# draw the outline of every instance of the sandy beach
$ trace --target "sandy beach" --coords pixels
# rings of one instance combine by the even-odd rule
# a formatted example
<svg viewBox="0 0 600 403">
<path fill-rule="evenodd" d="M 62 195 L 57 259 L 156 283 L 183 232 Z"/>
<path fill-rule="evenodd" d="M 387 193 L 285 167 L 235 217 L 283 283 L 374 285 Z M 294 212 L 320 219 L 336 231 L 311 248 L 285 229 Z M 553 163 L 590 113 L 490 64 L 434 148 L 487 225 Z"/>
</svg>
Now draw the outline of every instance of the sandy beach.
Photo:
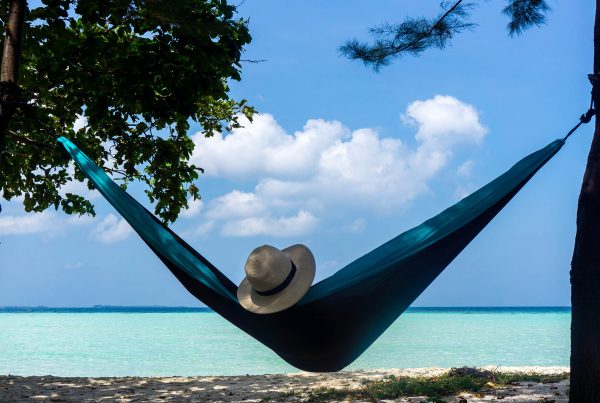
<svg viewBox="0 0 600 403">
<path fill-rule="evenodd" d="M 311 392 L 322 388 L 357 389 L 369 382 L 381 380 L 391 376 L 439 376 L 449 370 L 440 368 L 422 368 L 418 369 L 396 369 L 357 371 L 320 374 L 302 372 L 289 374 L 203 377 L 106 377 L 102 378 L 35 376 L 0 376 L 0 402 L 40 401 L 45 402 L 219 402 L 298 402 L 310 400 Z M 443 399 L 448 402 L 488 402 L 493 401 L 514 402 L 568 402 L 568 380 L 552 383 L 519 382 L 506 387 L 489 387 L 477 394 L 463 393 Z M 551 375 L 568 372 L 568 367 L 484 367 L 485 369 L 502 372 L 524 372 Z M 421 402 L 426 400 L 421 396 L 407 396 L 381 402 Z"/>
</svg>

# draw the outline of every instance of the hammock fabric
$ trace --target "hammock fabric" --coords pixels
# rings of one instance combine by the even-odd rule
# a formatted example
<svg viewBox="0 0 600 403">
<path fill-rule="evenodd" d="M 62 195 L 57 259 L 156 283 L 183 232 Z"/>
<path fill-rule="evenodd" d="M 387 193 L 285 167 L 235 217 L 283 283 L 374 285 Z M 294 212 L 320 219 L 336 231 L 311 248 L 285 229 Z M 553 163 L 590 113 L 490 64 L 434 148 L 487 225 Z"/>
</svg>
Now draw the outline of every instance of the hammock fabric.
<svg viewBox="0 0 600 403">
<path fill-rule="evenodd" d="M 369 347 L 427 287 L 513 197 L 545 163 L 553 157 L 564 144 L 564 140 L 558 140 L 524 158 L 503 174 L 469 196 L 418 226 L 396 237 L 346 266 L 330 277 L 314 285 L 299 303 L 285 311 L 264 315 L 254 314 L 242 308 L 236 297 L 236 285 L 116 184 L 89 158 L 68 139 L 60 137 L 60 141 L 79 167 L 101 193 L 116 209 L 186 288 L 193 295 L 226 319 L 271 349 L 288 363 L 302 370 L 324 372 L 340 370 L 351 363 Z"/>
</svg>

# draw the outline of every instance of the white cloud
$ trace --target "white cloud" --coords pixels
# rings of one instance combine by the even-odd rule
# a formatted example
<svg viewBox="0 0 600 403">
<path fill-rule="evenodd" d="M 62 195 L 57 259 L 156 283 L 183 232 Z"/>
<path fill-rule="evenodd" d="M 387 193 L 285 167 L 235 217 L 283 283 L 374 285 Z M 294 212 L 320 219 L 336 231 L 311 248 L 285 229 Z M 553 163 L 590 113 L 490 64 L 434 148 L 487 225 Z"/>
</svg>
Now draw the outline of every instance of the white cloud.
<svg viewBox="0 0 600 403">
<path fill-rule="evenodd" d="M 38 234 L 42 233 L 54 235 L 63 231 L 69 227 L 83 226 L 91 224 L 94 220 L 91 216 L 79 216 L 75 215 L 71 216 L 61 215 L 47 210 L 40 213 L 28 213 L 24 215 L 6 215 L 0 218 L 0 235 L 19 235 Z M 113 235 L 116 241 L 127 237 L 132 228 L 122 220 L 118 220 L 114 215 L 109 214 L 92 232 L 95 237 L 105 242 L 112 242 Z"/>
<path fill-rule="evenodd" d="M 466 183 L 468 184 L 459 185 L 455 190 L 454 195 L 457 200 L 460 200 L 468 196 L 474 192 L 477 188 L 476 187 L 473 183 Z"/>
<path fill-rule="evenodd" d="M 72 215 L 65 219 L 66 223 L 70 225 L 77 226 L 81 226 L 90 224 L 94 222 L 94 217 L 89 215 Z"/>
<path fill-rule="evenodd" d="M 458 167 L 457 172 L 458 176 L 465 178 L 471 177 L 470 176 L 475 163 L 473 160 L 467 160 Z"/>
<path fill-rule="evenodd" d="M 223 220 L 233 218 L 240 218 L 258 215 L 266 213 L 266 207 L 263 200 L 253 193 L 242 192 L 238 190 L 235 190 L 217 198 L 210 205 L 210 207 L 206 213 L 206 217 L 210 220 L 214 221 L 219 220 Z"/>
<path fill-rule="evenodd" d="M 215 221 L 208 221 L 200 223 L 198 227 L 190 231 L 189 230 L 184 232 L 184 234 L 188 234 L 192 236 L 197 235 L 204 235 L 208 233 L 213 229 L 215 225 Z"/>
<path fill-rule="evenodd" d="M 81 268 L 84 266 L 83 262 L 67 262 L 63 267 L 66 269 L 76 269 Z"/>
<path fill-rule="evenodd" d="M 51 232 L 56 230 L 58 219 L 55 214 L 46 211 L 39 213 L 30 213 L 26 215 L 20 216 L 11 215 L 0 217 L 0 235 L 19 235 Z"/>
<path fill-rule="evenodd" d="M 245 237 L 261 235 L 268 235 L 282 237 L 300 235 L 313 229 L 318 221 L 315 216 L 303 209 L 292 215 L 276 215 L 275 211 L 270 210 L 271 205 L 263 198 L 254 193 L 235 190 L 217 198 L 210 203 L 206 212 L 202 217 L 203 221 L 200 227 L 196 229 L 195 234 L 204 234 L 214 228 L 216 223 L 222 223 L 221 231 L 222 235 Z"/>
<path fill-rule="evenodd" d="M 340 263 L 336 260 L 328 260 L 321 263 L 317 264 L 320 270 L 326 270 L 337 269 L 340 267 Z"/>
<path fill-rule="evenodd" d="M 322 151 L 349 132 L 340 122 L 334 121 L 330 122 L 318 119 L 309 120 L 302 130 L 291 135 L 287 134 L 270 114 L 262 114 L 255 117 L 252 123 L 241 117 L 244 127 L 233 130 L 231 134 L 224 136 L 218 133 L 210 139 L 205 139 L 202 133 L 198 133 L 192 137 L 197 146 L 190 162 L 203 167 L 207 175 L 235 178 L 245 178 L 266 175 L 285 178 L 296 177 L 307 177 L 314 173 Z"/>
<path fill-rule="evenodd" d="M 264 235 L 279 237 L 289 237 L 301 235 L 310 231 L 316 226 L 317 220 L 312 214 L 301 209 L 295 216 L 283 217 L 273 217 L 269 215 L 258 217 L 249 217 L 236 220 L 229 220 L 223 225 L 221 233 L 225 235 L 247 237 L 251 236 Z"/>
<path fill-rule="evenodd" d="M 97 224 L 90 234 L 94 238 L 104 243 L 113 243 L 127 239 L 132 232 L 132 229 L 128 223 L 123 219 L 119 219 L 111 213 L 106 216 L 101 222 Z"/>
<path fill-rule="evenodd" d="M 63 232 L 70 227 L 87 225 L 94 221 L 92 217 L 86 215 L 80 216 L 75 215 L 69 216 L 57 213 L 53 211 L 48 210 L 38 213 L 31 212 L 24 215 L 8 215 L 0 216 L 0 235 L 18 235 L 41 234 L 57 235 Z"/>
<path fill-rule="evenodd" d="M 436 148 L 443 148 L 463 142 L 480 142 L 488 131 L 479 121 L 479 116 L 474 107 L 451 96 L 436 95 L 434 98 L 423 101 L 415 101 L 409 105 L 405 113 L 402 117 L 405 122 L 418 128 L 415 138 L 424 145 Z"/>
<path fill-rule="evenodd" d="M 190 218 L 195 216 L 199 214 L 203 207 L 203 202 L 199 199 L 195 200 L 191 198 L 187 201 L 188 205 L 188 208 L 180 213 L 180 216 L 186 218 Z"/>
<path fill-rule="evenodd" d="M 456 171 L 457 177 L 460 178 L 463 183 L 459 183 L 456 188 L 454 194 L 456 198 L 460 200 L 469 195 L 477 189 L 476 185 L 469 180 L 471 176 L 472 171 L 476 161 L 471 160 L 467 160 L 458 167 Z"/>
<path fill-rule="evenodd" d="M 199 133 L 192 137 L 197 146 L 191 161 L 205 168 L 206 174 L 234 180 L 255 181 L 254 189 L 249 191 L 234 190 L 206 203 L 201 215 L 204 232 L 219 228 L 223 235 L 238 236 L 271 235 L 275 236 L 298 235 L 309 232 L 316 227 L 319 215 L 326 214 L 328 210 L 344 207 L 372 211 L 391 211 L 404 206 L 428 189 L 428 183 L 449 163 L 455 149 L 468 144 L 480 144 L 488 130 L 480 123 L 476 108 L 452 97 L 438 95 L 431 99 L 410 103 L 402 117 L 403 122 L 416 129 L 415 145 L 411 146 L 398 138 L 382 137 L 375 129 L 365 128 L 352 131 L 339 122 L 310 119 L 301 130 L 289 135 L 270 114 L 257 115 L 252 123 L 242 119 L 244 127 L 224 136 L 220 134 L 207 140 Z M 358 220 L 345 230 L 360 231 L 367 223 Z"/>
<path fill-rule="evenodd" d="M 350 233 L 358 233 L 363 231 L 366 227 L 367 221 L 363 218 L 358 218 L 351 223 L 345 226 L 344 230 Z"/>
</svg>

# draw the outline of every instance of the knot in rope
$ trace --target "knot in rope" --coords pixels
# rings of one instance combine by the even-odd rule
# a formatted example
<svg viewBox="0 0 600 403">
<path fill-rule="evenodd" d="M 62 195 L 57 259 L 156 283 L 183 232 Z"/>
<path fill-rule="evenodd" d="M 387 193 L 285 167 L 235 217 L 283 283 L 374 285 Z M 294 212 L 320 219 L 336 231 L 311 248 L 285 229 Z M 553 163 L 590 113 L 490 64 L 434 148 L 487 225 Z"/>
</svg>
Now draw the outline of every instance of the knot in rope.
<svg viewBox="0 0 600 403">
<path fill-rule="evenodd" d="M 595 105 L 595 100 L 600 98 L 600 74 L 588 74 L 588 79 L 592 85 L 591 98 L 589 109 L 585 113 L 581 115 L 579 119 L 579 123 L 571 129 L 563 139 L 565 141 L 583 124 L 588 124 L 596 114 Z"/>
<path fill-rule="evenodd" d="M 596 113 L 596 112 L 594 108 L 590 108 L 586 113 L 581 115 L 580 118 L 580 122 L 584 124 L 586 124 L 590 122 L 592 118 Z"/>
</svg>

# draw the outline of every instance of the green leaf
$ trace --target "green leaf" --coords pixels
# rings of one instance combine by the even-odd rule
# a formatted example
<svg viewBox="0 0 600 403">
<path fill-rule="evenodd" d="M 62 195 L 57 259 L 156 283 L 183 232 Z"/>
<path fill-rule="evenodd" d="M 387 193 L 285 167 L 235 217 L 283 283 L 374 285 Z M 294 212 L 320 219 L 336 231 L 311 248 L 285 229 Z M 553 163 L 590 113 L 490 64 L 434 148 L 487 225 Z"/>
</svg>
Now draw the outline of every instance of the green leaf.
<svg viewBox="0 0 600 403">
<path fill-rule="evenodd" d="M 11 132 L 7 136 L 5 154 L 0 163 L 0 189 L 5 199 L 24 194 L 23 204 L 26 211 L 42 211 L 49 207 L 59 208 L 70 214 L 94 214 L 93 206 L 83 195 L 65 194 L 59 190 L 69 182 L 86 180 L 51 135 L 65 135 L 124 186 L 135 180 L 143 183 L 150 202 L 155 204 L 155 211 L 163 221 L 174 221 L 189 197 L 200 197 L 195 182 L 201 169 L 188 163 L 195 145 L 188 136 L 190 120 L 198 122 L 207 136 L 238 126 L 237 114 L 242 113 L 251 119 L 254 109 L 229 97 L 227 80 L 240 78 L 240 56 L 251 39 L 246 21 L 236 17 L 235 8 L 220 0 L 183 0 L 175 2 L 110 0 L 45 0 L 27 14 L 24 32 L 20 79 L 19 84 L 26 106 L 18 109 L 10 123 Z M 73 126 L 81 114 L 88 120 L 85 130 L 74 131 Z"/>
</svg>

